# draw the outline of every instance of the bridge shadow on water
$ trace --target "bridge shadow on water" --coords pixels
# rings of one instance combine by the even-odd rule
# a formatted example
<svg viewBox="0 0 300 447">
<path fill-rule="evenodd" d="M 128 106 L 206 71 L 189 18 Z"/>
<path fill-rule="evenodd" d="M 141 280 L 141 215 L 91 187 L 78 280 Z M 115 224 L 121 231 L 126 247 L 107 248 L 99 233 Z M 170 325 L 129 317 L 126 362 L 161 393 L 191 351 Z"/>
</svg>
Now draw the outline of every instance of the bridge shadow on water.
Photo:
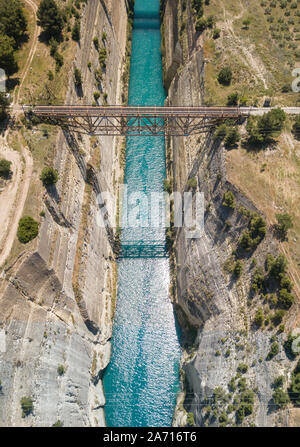
<svg viewBox="0 0 300 447">
<path fill-rule="evenodd" d="M 120 249 L 119 258 L 168 258 L 168 253 L 166 243 L 162 241 L 132 241 L 128 242 L 122 242 Z"/>
</svg>

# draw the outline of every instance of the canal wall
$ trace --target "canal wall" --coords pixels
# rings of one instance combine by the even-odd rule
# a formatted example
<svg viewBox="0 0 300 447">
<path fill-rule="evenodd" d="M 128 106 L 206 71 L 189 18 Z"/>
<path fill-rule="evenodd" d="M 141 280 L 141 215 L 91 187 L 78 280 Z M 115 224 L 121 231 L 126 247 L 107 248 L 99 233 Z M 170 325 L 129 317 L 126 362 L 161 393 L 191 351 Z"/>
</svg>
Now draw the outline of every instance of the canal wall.
<svg viewBox="0 0 300 447">
<path fill-rule="evenodd" d="M 45 215 L 34 252 L 24 252 L 3 274 L 3 291 L 0 297 L 1 348 L 0 355 L 0 426 L 50 426 L 59 420 L 66 426 L 101 426 L 105 425 L 103 405 L 105 401 L 102 386 L 102 373 L 109 360 L 112 319 L 116 298 L 117 272 L 111 244 L 111 233 L 98 225 L 100 209 L 96 197 L 103 191 L 115 192 L 123 176 L 124 141 L 117 138 L 78 137 L 58 132 L 54 165 L 59 173 L 59 183 L 44 193 Z M 88 0 L 81 21 L 81 38 L 73 65 L 81 71 L 82 81 L 82 91 L 76 90 L 71 71 L 67 97 L 65 102 L 70 104 L 93 103 L 95 90 L 100 90 L 99 103 L 119 104 L 126 99 L 128 72 L 128 19 L 127 10 L 132 2 L 118 1 L 117 9 L 113 0 Z M 107 54 L 101 82 L 95 83 L 95 72 L 100 69 L 99 55 L 93 40 L 97 37 L 101 48 L 105 48 Z M 33 400 L 33 411 L 26 418 L 22 417 L 21 400 L 24 396 Z"/>
<path fill-rule="evenodd" d="M 247 218 L 238 210 L 245 209 L 263 214 L 226 178 L 226 152 L 222 144 L 213 140 L 212 135 L 180 138 L 170 138 L 167 142 L 168 174 L 174 190 L 182 192 L 190 190 L 192 184 L 197 184 L 195 191 L 205 192 L 205 233 L 200 239 L 186 239 L 183 228 L 176 231 L 172 261 L 174 286 L 171 290 L 177 316 L 184 333 L 183 340 L 184 351 L 181 372 L 183 394 L 179 397 L 174 419 L 174 426 L 186 425 L 187 413 L 191 413 L 189 421 L 193 420 L 196 426 L 219 425 L 219 415 L 226 410 L 226 399 L 232 399 L 228 384 L 237 374 L 237 368 L 242 363 L 247 365 L 247 372 L 244 376 L 248 389 L 254 392 L 253 412 L 243 423 L 247 425 L 268 426 L 289 424 L 287 410 L 277 411 L 272 400 L 272 380 L 280 374 L 288 375 L 291 366 L 282 346 L 283 336 L 278 335 L 279 353 L 274 360 L 267 359 L 270 348 L 270 335 L 267 331 L 257 330 L 252 324 L 256 308 L 249 306 L 251 280 L 253 273 L 252 258 L 245 258 L 242 277 L 238 281 L 226 271 L 226 265 L 236 249 L 241 234 L 247 227 Z M 165 85 L 168 92 L 167 105 L 203 105 L 206 72 L 202 36 L 195 32 L 190 1 L 165 0 L 162 4 L 162 33 L 164 37 L 162 48 Z M 267 254 L 278 252 L 277 243 L 269 230 L 264 240 L 255 251 L 256 262 L 263 264 Z M 225 191 L 232 191 L 236 200 L 235 210 L 231 213 L 222 204 Z M 216 403 L 214 393 L 217 387 L 225 398 Z M 234 413 L 228 416 L 229 424 L 236 424 Z"/>
</svg>

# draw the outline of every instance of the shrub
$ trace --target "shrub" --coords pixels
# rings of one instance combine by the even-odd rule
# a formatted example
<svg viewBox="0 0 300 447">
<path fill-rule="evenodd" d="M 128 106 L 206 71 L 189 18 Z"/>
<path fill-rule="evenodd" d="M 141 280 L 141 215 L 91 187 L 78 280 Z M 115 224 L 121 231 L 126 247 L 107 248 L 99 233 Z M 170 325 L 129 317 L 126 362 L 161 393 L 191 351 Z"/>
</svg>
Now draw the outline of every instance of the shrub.
<svg viewBox="0 0 300 447">
<path fill-rule="evenodd" d="M 33 218 L 29 216 L 24 216 L 26 217 L 21 218 L 19 222 L 17 234 L 17 236 L 20 242 L 25 244 L 36 238 L 38 234 L 39 226 L 38 222 L 36 222 Z"/>
<path fill-rule="evenodd" d="M 187 415 L 187 426 L 191 426 L 190 427 L 194 426 L 195 422 L 194 421 L 194 414 L 191 412 L 190 411 Z"/>
<path fill-rule="evenodd" d="M 223 85 L 227 86 L 230 85 L 232 78 L 232 71 L 230 67 L 223 67 L 220 71 L 218 75 L 218 82 Z"/>
<path fill-rule="evenodd" d="M 56 64 L 56 72 L 58 72 L 63 65 L 64 61 L 62 54 L 61 54 L 57 52 L 56 52 L 54 56 L 54 57 Z"/>
<path fill-rule="evenodd" d="M 227 128 L 226 124 L 220 124 L 216 129 L 214 135 L 214 139 L 219 139 L 223 140 L 225 137 L 227 133 Z"/>
<path fill-rule="evenodd" d="M 233 271 L 234 275 L 238 278 L 240 278 L 243 272 L 243 264 L 241 260 L 237 260 L 239 261 L 236 261 Z"/>
<path fill-rule="evenodd" d="M 284 382 L 284 376 L 281 375 L 281 376 L 276 377 L 273 382 L 274 389 L 275 388 L 281 388 L 283 386 Z"/>
<path fill-rule="evenodd" d="M 246 364 L 240 363 L 237 368 L 237 371 L 241 373 L 241 374 L 245 374 L 248 370 L 248 366 Z"/>
<path fill-rule="evenodd" d="M 76 67 L 75 66 L 74 73 L 74 82 L 76 87 L 79 88 L 82 86 L 82 78 L 81 71 Z"/>
<path fill-rule="evenodd" d="M 257 327 L 261 327 L 263 323 L 264 319 L 264 316 L 263 309 L 261 308 L 257 310 L 255 315 L 254 322 L 255 323 Z"/>
<path fill-rule="evenodd" d="M 218 39 L 220 37 L 221 31 L 219 28 L 214 28 L 213 33 L 213 39 Z"/>
<path fill-rule="evenodd" d="M 294 302 L 294 296 L 289 292 L 285 289 L 281 289 L 279 293 L 279 298 L 278 302 L 279 306 L 283 309 L 289 309 L 292 305 Z"/>
<path fill-rule="evenodd" d="M 106 67 L 107 51 L 105 48 L 101 48 L 99 51 L 99 62 L 102 69 L 105 69 Z"/>
<path fill-rule="evenodd" d="M 44 186 L 48 186 L 53 185 L 58 182 L 58 172 L 54 168 L 48 167 L 44 167 L 41 174 L 40 179 L 42 182 Z"/>
<path fill-rule="evenodd" d="M 289 402 L 290 401 L 288 393 L 283 391 L 281 388 L 279 388 L 275 390 L 272 396 L 274 403 L 280 408 L 282 408 L 286 406 Z"/>
<path fill-rule="evenodd" d="M 63 422 L 59 420 L 58 420 L 51 426 L 54 427 L 63 427 Z"/>
<path fill-rule="evenodd" d="M 238 104 L 239 99 L 239 95 L 236 91 L 235 93 L 232 93 L 228 95 L 227 100 L 227 105 L 230 106 L 237 106 Z"/>
<path fill-rule="evenodd" d="M 230 147 L 234 146 L 240 139 L 240 135 L 237 127 L 229 127 L 229 128 L 226 135 L 225 140 L 224 142 L 225 146 Z"/>
<path fill-rule="evenodd" d="M 289 389 L 289 393 L 292 403 L 297 406 L 300 406 L 300 360 L 299 360 L 292 374 L 292 379 L 291 384 Z"/>
<path fill-rule="evenodd" d="M 274 357 L 279 353 L 279 346 L 277 342 L 273 342 L 271 345 L 271 348 L 267 356 L 267 360 L 271 360 Z"/>
<path fill-rule="evenodd" d="M 266 231 L 266 223 L 264 219 L 259 215 L 257 213 L 253 213 L 250 221 L 248 226 L 248 230 L 244 231 L 240 240 L 240 244 L 243 248 L 247 250 L 256 247 L 261 241 L 265 237 Z"/>
<path fill-rule="evenodd" d="M 251 22 L 249 18 L 248 18 L 244 20 L 243 21 L 243 28 L 247 30 L 249 29 L 249 26 Z"/>
<path fill-rule="evenodd" d="M 277 326 L 281 323 L 283 318 L 285 314 L 285 311 L 283 310 L 280 310 L 276 311 L 274 315 L 271 318 L 272 321 L 275 326 Z"/>
<path fill-rule="evenodd" d="M 80 41 L 80 21 L 78 20 L 76 20 L 72 29 L 72 39 L 75 41 Z"/>
<path fill-rule="evenodd" d="M 267 264 L 270 276 L 278 280 L 281 280 L 283 274 L 286 273 L 287 263 L 285 256 L 280 254 L 275 258 L 270 255 L 267 259 Z"/>
<path fill-rule="evenodd" d="M 236 206 L 236 202 L 234 194 L 229 190 L 224 193 L 222 205 L 228 208 L 234 209 Z"/>
<path fill-rule="evenodd" d="M 57 369 L 57 373 L 61 376 L 64 375 L 65 371 L 65 367 L 63 365 L 59 365 Z"/>
<path fill-rule="evenodd" d="M 1 159 L 0 162 L 0 177 L 4 178 L 8 178 L 10 174 L 11 162 L 5 159 Z"/>
<path fill-rule="evenodd" d="M 255 292 L 257 292 L 262 289 L 264 282 L 265 279 L 264 274 L 261 268 L 257 267 L 255 271 L 252 280 L 252 290 Z"/>
<path fill-rule="evenodd" d="M 272 109 L 272 110 L 260 117 L 250 117 L 247 124 L 246 129 L 248 133 L 248 142 L 251 144 L 257 144 L 257 145 L 269 142 L 270 141 L 281 133 L 286 117 L 285 113 L 281 108 Z"/>
<path fill-rule="evenodd" d="M 284 214 L 276 214 L 277 224 L 277 228 L 282 238 L 286 238 L 289 228 L 290 230 L 293 226 L 293 224 L 291 216 L 287 213 L 282 213 Z"/>
<path fill-rule="evenodd" d="M 21 401 L 22 415 L 23 418 L 27 416 L 31 413 L 32 413 L 34 407 L 33 406 L 33 402 L 31 398 L 29 397 L 24 397 L 20 399 L 22 400 Z"/>
<path fill-rule="evenodd" d="M 100 93 L 101 92 L 97 91 L 93 93 L 95 94 L 93 95 L 96 102 L 100 97 Z"/>
<path fill-rule="evenodd" d="M 197 178 L 195 177 L 191 177 L 193 178 L 188 179 L 187 184 L 187 188 L 190 189 L 195 190 L 197 187 Z"/>
<path fill-rule="evenodd" d="M 296 138 L 299 139 L 300 137 L 300 115 L 298 115 L 295 119 L 293 126 L 293 132 Z"/>
<path fill-rule="evenodd" d="M 98 37 L 94 37 L 93 40 L 94 45 L 97 51 L 99 50 L 99 41 Z"/>
</svg>

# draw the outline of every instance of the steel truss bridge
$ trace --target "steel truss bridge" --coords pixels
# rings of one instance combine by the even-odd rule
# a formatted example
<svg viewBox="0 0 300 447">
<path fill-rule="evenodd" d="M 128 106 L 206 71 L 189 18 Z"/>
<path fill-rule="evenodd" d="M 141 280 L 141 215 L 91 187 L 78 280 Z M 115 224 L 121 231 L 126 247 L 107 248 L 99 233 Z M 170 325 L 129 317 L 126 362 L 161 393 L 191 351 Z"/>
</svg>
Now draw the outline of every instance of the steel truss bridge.
<svg viewBox="0 0 300 447">
<path fill-rule="evenodd" d="M 249 115 L 249 108 L 227 107 L 162 107 L 118 106 L 91 106 L 66 105 L 62 106 L 38 106 L 34 107 L 24 106 L 24 113 L 31 114 L 74 132 L 98 136 L 185 136 L 203 133 L 208 131 L 225 120 L 230 120 L 236 122 Z"/>
</svg>

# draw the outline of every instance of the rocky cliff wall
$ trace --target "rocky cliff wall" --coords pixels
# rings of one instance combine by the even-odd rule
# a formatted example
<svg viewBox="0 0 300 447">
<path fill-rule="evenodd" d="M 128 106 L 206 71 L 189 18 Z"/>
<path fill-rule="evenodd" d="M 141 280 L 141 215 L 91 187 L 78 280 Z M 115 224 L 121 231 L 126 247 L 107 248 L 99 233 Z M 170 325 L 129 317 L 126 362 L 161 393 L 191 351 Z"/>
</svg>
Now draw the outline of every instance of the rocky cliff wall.
<svg viewBox="0 0 300 447">
<path fill-rule="evenodd" d="M 176 292 L 174 297 L 178 320 L 189 336 L 193 327 L 195 334 L 194 344 L 187 342 L 182 362 L 182 368 L 185 396 L 178 405 L 174 425 L 186 424 L 183 408 L 194 415 L 195 425 L 220 425 L 219 416 L 225 412 L 229 425 L 236 423 L 234 414 L 240 398 L 238 382 L 242 376 L 237 370 L 240 364 L 246 364 L 248 369 L 243 376 L 246 380 L 246 389 L 254 392 L 253 412 L 243 423 L 247 425 L 270 426 L 288 424 L 288 412 L 284 410 L 277 412 L 272 399 L 273 390 L 271 386 L 275 376 L 283 375 L 289 377 L 291 366 L 282 346 L 283 335 L 278 335 L 279 354 L 271 360 L 266 360 L 270 349 L 272 332 L 258 330 L 252 325 L 255 308 L 251 303 L 250 283 L 254 268 L 254 262 L 251 256 L 245 257 L 243 275 L 238 279 L 225 271 L 226 262 L 234 255 L 241 233 L 247 226 L 248 220 L 239 210 L 246 209 L 252 212 L 259 212 L 254 205 L 226 180 L 225 148 L 218 142 L 213 140 L 211 136 L 171 138 L 167 148 L 169 159 L 169 175 L 173 180 L 174 191 L 189 191 L 196 180 L 195 190 L 205 193 L 205 231 L 201 239 L 186 239 L 184 229 L 177 230 L 174 247 L 176 262 L 175 272 Z M 165 78 L 168 89 L 167 104 L 172 105 L 198 105 L 203 103 L 205 87 L 205 64 L 200 37 L 194 32 L 190 1 L 185 2 L 186 7 L 174 0 L 166 0 L 163 22 Z M 277 243 L 269 230 L 264 240 L 254 252 L 255 262 L 262 265 L 268 253 L 277 254 Z M 225 191 L 232 191 L 236 199 L 235 211 L 227 209 L 222 204 Z M 230 391 L 227 384 L 235 377 L 236 391 Z M 178 66 L 178 47 L 183 49 L 182 63 Z M 216 400 L 214 392 L 218 386 L 221 397 Z M 225 410 L 230 402 L 234 406 L 232 411 Z M 177 65 L 176 74 L 172 69 Z"/>
<path fill-rule="evenodd" d="M 104 191 L 115 192 L 122 173 L 120 165 L 121 140 L 114 138 L 76 137 L 71 134 L 58 132 L 54 166 L 59 171 L 59 183 L 44 193 L 45 215 L 34 251 L 24 253 L 3 275 L 2 292 L 0 298 L 0 313 L 1 335 L 0 366 L 1 389 L 0 396 L 0 426 L 50 426 L 59 420 L 66 426 L 101 426 L 105 424 L 103 406 L 102 372 L 109 360 L 112 317 L 116 295 L 116 269 L 112 248 L 112 233 L 110 228 L 100 228 L 99 221 L 102 209 L 96 197 Z M 80 104 L 93 102 L 93 92 L 99 89 L 101 93 L 100 102 L 107 100 L 111 104 L 121 103 L 122 75 L 125 64 L 125 52 L 127 36 L 127 19 L 126 2 L 107 0 L 88 0 L 81 22 L 81 38 L 73 65 L 81 70 L 83 91 L 79 92 L 75 89 L 72 72 L 66 103 Z M 92 41 L 95 35 L 107 51 L 106 67 L 100 87 L 96 85 L 94 73 L 99 67 L 98 53 Z M 33 411 L 29 416 L 22 418 L 21 397 L 30 397 L 33 401 Z M 58 366 L 63 366 L 63 374 L 58 373 Z M 102 44 L 103 33 L 106 37 Z"/>
</svg>

